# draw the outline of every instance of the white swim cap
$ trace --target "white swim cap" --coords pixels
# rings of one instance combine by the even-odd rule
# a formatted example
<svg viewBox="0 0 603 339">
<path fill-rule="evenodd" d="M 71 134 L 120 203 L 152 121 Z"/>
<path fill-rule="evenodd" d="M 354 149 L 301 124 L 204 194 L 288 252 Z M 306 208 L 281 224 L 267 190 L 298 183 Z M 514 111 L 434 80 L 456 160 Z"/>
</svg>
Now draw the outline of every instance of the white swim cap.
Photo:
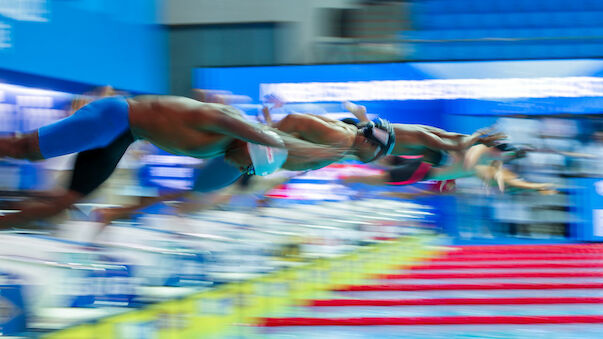
<svg viewBox="0 0 603 339">
<path fill-rule="evenodd" d="M 288 152 L 286 148 L 275 148 L 267 146 L 252 143 L 248 143 L 247 146 L 252 161 L 254 173 L 256 175 L 263 176 L 271 174 L 280 168 L 285 162 L 287 160 Z M 284 143 L 278 134 L 272 131 L 267 131 L 265 132 L 278 139 L 283 146 L 284 147 Z"/>
</svg>

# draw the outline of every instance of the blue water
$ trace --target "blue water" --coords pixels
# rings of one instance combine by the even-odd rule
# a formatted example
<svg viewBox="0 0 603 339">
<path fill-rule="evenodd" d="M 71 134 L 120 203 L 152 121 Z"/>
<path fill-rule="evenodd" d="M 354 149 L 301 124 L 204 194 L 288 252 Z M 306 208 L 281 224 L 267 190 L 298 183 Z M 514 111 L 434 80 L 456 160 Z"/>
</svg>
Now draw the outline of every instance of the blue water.
<svg viewBox="0 0 603 339">
<path fill-rule="evenodd" d="M 603 304 L 563 304 L 561 305 L 449 305 L 427 306 L 363 306 L 341 307 L 292 307 L 283 312 L 278 313 L 278 317 L 312 317 L 325 318 L 358 317 L 418 317 L 441 316 L 476 316 L 541 315 L 545 316 L 554 315 L 599 315 L 603 314 Z"/>
<path fill-rule="evenodd" d="M 222 337 L 230 339 L 254 339 L 258 338 L 277 339 L 309 338 L 314 339 L 390 339 L 394 338 L 415 339 L 519 339 L 568 339 L 572 338 L 587 339 L 601 339 L 603 332 L 603 325 L 593 325 L 571 324 L 569 325 L 470 325 L 420 326 L 352 326 L 340 327 L 336 326 L 330 327 L 288 327 L 261 329 L 242 328 L 240 333 Z"/>
</svg>

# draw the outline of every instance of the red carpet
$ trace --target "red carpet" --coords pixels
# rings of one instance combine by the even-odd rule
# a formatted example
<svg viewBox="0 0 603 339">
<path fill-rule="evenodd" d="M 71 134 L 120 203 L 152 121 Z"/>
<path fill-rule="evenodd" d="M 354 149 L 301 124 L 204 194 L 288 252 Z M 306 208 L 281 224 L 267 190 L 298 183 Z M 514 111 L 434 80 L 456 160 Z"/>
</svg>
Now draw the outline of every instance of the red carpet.
<svg viewBox="0 0 603 339">
<path fill-rule="evenodd" d="M 474 283 L 480 281 L 475 280 L 471 283 L 450 283 L 438 284 L 429 282 L 425 284 L 380 284 L 379 280 L 372 284 L 347 286 L 336 290 L 340 292 L 357 291 L 453 291 L 476 290 L 533 290 L 533 297 L 526 297 L 521 294 L 514 298 L 512 291 L 504 297 L 494 298 L 434 298 L 412 299 L 361 299 L 357 296 L 353 299 L 310 300 L 308 305 L 313 307 L 402 306 L 433 306 L 436 312 L 439 306 L 450 305 L 476 305 L 466 309 L 471 310 L 475 307 L 475 315 L 462 316 L 384 317 L 322 318 L 291 317 L 287 318 L 269 318 L 261 319 L 260 326 L 270 327 L 289 326 L 368 326 L 391 325 L 409 326 L 424 325 L 466 325 L 573 324 L 603 324 L 603 314 L 587 315 L 564 314 L 564 305 L 594 305 L 603 304 L 603 297 L 576 297 L 563 290 L 586 290 L 603 289 L 603 283 L 594 282 L 576 283 L 571 278 L 603 278 L 603 271 L 582 271 L 576 269 L 587 268 L 603 268 L 603 244 L 561 244 L 563 245 L 460 246 L 446 255 L 414 266 L 403 273 L 374 275 L 373 278 L 387 280 L 406 279 L 497 279 L 498 283 Z M 483 305 L 527 305 L 546 305 L 547 311 L 551 308 L 555 309 L 555 316 L 522 315 L 522 308 L 512 308 L 517 310 L 517 315 L 483 316 Z M 554 297 L 539 297 L 539 290 L 559 290 Z M 507 283 L 510 278 L 535 278 L 529 283 Z M 500 272 L 479 272 L 455 271 L 466 269 L 500 269 Z M 538 283 L 538 278 L 551 278 L 560 279 L 558 283 Z M 416 270 L 432 270 L 432 272 L 420 273 Z M 526 269 L 538 269 L 543 271 L 526 271 Z M 448 270 L 442 273 L 434 270 Z M 590 292 L 583 292 L 588 296 Z"/>
</svg>

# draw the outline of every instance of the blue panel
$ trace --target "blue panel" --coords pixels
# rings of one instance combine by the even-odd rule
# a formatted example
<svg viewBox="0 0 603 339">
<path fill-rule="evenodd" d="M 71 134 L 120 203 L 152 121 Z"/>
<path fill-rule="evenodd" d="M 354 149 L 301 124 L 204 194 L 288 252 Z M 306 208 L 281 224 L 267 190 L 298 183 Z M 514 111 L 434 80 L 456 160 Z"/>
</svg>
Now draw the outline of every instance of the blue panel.
<svg viewBox="0 0 603 339">
<path fill-rule="evenodd" d="M 426 21 L 424 21 L 424 25 L 432 29 L 445 29 L 451 27 L 451 22 L 449 21 L 453 18 L 449 15 L 445 15 L 439 14 L 441 15 L 434 15 L 433 17 Z M 429 22 L 429 24 L 426 23 Z"/>
<path fill-rule="evenodd" d="M 600 44 L 587 44 L 586 46 L 586 50 L 585 55 L 591 57 L 599 57 L 603 56 L 603 45 L 599 43 Z"/>
<path fill-rule="evenodd" d="M 545 10 L 546 8 L 545 0 L 537 0 L 535 1 L 525 1 L 525 3 L 527 3 L 531 11 L 538 12 Z"/>
<path fill-rule="evenodd" d="M 576 235 L 579 240 L 594 241 L 599 241 L 603 240 L 603 179 L 579 178 L 581 179 L 572 179 L 571 185 L 577 185 L 574 187 L 580 187 L 580 189 L 574 191 L 570 197 L 572 200 L 572 205 L 576 207 L 576 211 L 580 221 L 573 225 Z"/>
<path fill-rule="evenodd" d="M 601 19 L 603 14 L 603 12 L 598 11 L 600 12 L 586 12 L 582 13 L 582 17 L 580 21 L 579 22 L 583 25 L 589 27 L 596 26 L 600 26 L 603 24 Z"/>
<path fill-rule="evenodd" d="M 437 46 L 433 46 L 432 44 L 421 44 L 416 48 L 415 59 L 428 60 L 436 60 L 441 57 L 438 51 Z"/>
<path fill-rule="evenodd" d="M 580 11 L 584 10 L 586 5 L 584 0 L 571 0 L 573 1 L 568 1 L 568 10 L 576 11 Z"/>
<path fill-rule="evenodd" d="M 451 16 L 449 21 L 450 23 L 449 27 L 465 29 L 473 27 L 477 26 L 476 25 L 476 17 L 475 15 L 467 14 L 457 14 L 459 15 Z"/>
<path fill-rule="evenodd" d="M 463 0 L 447 0 L 446 3 L 445 8 L 448 13 L 465 13 L 470 11 L 470 7 L 471 3 L 469 1 Z"/>
<path fill-rule="evenodd" d="M 580 25 L 579 24 L 576 20 L 576 16 L 574 13 L 568 12 L 552 12 L 554 13 L 550 13 L 551 25 L 551 26 L 556 27 L 564 27 L 575 26 L 576 24 Z"/>
<path fill-rule="evenodd" d="M 576 56 L 577 55 L 583 57 L 596 56 L 597 52 L 601 52 L 601 48 L 600 45 L 596 44 L 580 44 L 578 45 L 577 45 L 574 51 Z"/>
<path fill-rule="evenodd" d="M 159 25 L 148 24 L 155 21 L 155 1 L 132 0 L 124 2 L 119 0 L 94 1 L 90 0 L 73 1 L 53 1 L 47 0 L 47 13 L 40 18 L 18 19 L 0 16 L 0 22 L 9 26 L 10 46 L 0 50 L 0 66 L 5 69 L 67 80 L 99 85 L 109 84 L 122 89 L 144 92 L 164 92 L 167 78 L 165 32 Z M 28 14 L 26 10 L 22 10 L 22 15 Z"/>
<path fill-rule="evenodd" d="M 495 0 L 497 13 L 498 12 L 513 12 L 518 10 L 516 2 L 511 0 Z"/>
<path fill-rule="evenodd" d="M 415 9 L 422 14 L 431 15 L 445 12 L 445 1 L 439 0 L 441 1 L 433 0 L 427 0 L 420 2 L 414 2 L 412 5 L 414 10 Z"/>
</svg>

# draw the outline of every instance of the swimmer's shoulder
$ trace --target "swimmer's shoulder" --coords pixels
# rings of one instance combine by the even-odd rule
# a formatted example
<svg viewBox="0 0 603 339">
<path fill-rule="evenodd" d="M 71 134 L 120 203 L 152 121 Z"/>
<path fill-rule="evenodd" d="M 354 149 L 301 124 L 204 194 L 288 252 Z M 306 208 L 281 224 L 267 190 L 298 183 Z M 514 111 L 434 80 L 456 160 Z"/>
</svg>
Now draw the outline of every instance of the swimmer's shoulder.
<svg viewBox="0 0 603 339">
<path fill-rule="evenodd" d="M 145 94 L 147 95 L 140 95 L 128 97 L 126 100 L 141 103 L 181 103 L 186 103 L 191 104 L 195 103 L 199 104 L 200 102 L 196 100 L 189 98 L 180 96 L 164 95 L 151 95 Z"/>
<path fill-rule="evenodd" d="M 139 95 L 127 99 L 131 106 L 138 106 L 157 111 L 177 111 L 183 113 L 185 112 L 197 115 L 204 115 L 204 116 L 216 114 L 218 115 L 223 114 L 239 118 L 243 117 L 242 112 L 234 107 L 227 105 L 215 103 L 207 103 L 186 97 L 166 95 Z"/>
<path fill-rule="evenodd" d="M 187 97 L 167 95 L 139 95 L 127 98 L 127 100 L 131 106 L 144 106 L 150 108 L 162 110 L 175 110 L 179 111 L 196 110 L 202 108 L 208 104 L 206 104 Z"/>
</svg>

